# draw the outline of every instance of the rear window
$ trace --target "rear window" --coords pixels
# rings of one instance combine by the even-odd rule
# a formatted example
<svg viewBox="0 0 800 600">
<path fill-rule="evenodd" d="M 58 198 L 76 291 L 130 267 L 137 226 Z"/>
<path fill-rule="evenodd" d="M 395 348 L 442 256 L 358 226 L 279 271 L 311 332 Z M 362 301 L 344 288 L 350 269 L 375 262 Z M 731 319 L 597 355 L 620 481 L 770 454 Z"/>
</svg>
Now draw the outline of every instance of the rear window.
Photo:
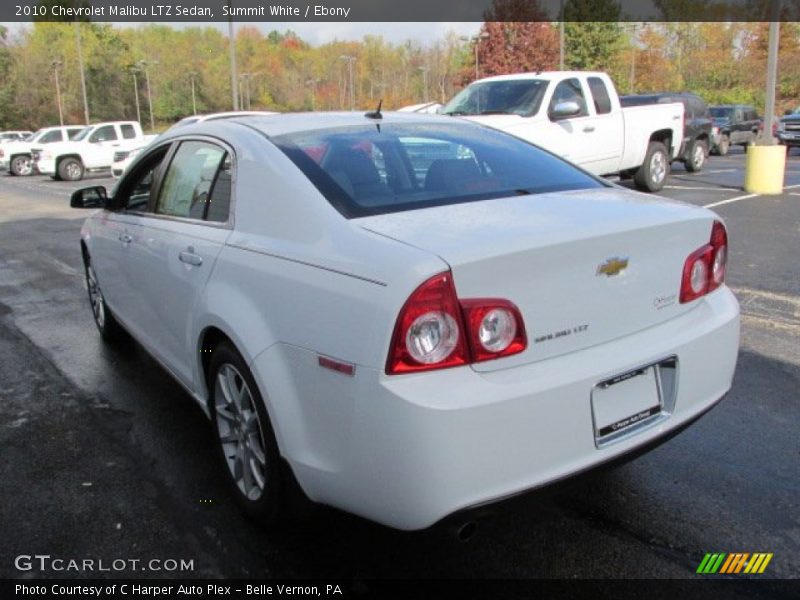
<svg viewBox="0 0 800 600">
<path fill-rule="evenodd" d="M 294 133 L 271 138 L 274 143 L 293 161 L 336 209 L 348 218 L 512 196 L 604 187 L 603 183 L 544 150 L 506 134 L 471 124 L 371 124 L 360 126 Z"/>
</svg>

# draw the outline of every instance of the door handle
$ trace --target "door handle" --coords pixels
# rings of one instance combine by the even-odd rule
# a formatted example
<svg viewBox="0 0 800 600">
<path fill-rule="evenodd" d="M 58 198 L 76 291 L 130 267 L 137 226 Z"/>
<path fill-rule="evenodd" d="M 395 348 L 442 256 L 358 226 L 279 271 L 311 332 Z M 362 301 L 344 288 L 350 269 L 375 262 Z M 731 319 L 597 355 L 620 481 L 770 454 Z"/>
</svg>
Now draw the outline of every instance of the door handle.
<svg viewBox="0 0 800 600">
<path fill-rule="evenodd" d="M 131 243 L 132 241 L 132 236 L 126 233 L 123 233 L 119 235 L 119 241 L 125 244 Z"/>
<path fill-rule="evenodd" d="M 180 252 L 179 257 L 180 261 L 193 266 L 201 266 L 203 262 L 202 257 L 198 255 L 193 253 L 193 248 L 190 247 L 185 251 Z"/>
<path fill-rule="evenodd" d="M 593 126 L 587 126 L 583 128 L 583 131 L 587 133 L 590 133 L 595 131 L 595 127 Z"/>
</svg>

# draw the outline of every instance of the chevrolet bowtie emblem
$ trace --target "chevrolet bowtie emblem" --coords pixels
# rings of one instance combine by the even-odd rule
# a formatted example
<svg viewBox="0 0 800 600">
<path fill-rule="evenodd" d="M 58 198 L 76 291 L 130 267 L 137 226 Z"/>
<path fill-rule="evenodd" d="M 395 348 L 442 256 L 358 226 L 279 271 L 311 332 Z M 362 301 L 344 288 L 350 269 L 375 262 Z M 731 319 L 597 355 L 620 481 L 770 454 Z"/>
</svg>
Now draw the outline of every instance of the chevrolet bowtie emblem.
<svg viewBox="0 0 800 600">
<path fill-rule="evenodd" d="M 597 267 L 596 276 L 603 274 L 609 277 L 617 275 L 627 268 L 628 264 L 628 258 L 613 257 L 608 259 Z"/>
</svg>

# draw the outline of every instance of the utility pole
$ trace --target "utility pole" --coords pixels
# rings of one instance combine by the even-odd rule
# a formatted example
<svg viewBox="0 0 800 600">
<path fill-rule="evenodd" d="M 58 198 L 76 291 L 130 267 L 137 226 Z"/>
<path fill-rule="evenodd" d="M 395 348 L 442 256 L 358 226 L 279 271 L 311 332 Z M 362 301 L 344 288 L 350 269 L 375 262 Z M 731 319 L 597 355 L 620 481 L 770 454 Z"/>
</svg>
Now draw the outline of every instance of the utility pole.
<svg viewBox="0 0 800 600">
<path fill-rule="evenodd" d="M 350 55 L 341 55 L 339 59 L 347 61 L 348 65 L 348 71 L 350 94 L 351 111 L 355 111 L 355 99 L 354 76 L 354 72 L 353 67 L 357 57 Z"/>
<path fill-rule="evenodd" d="M 51 63 L 54 69 L 55 84 L 56 88 L 56 93 L 58 108 L 60 125 L 63 127 L 64 126 L 63 113 L 62 101 L 61 97 L 59 75 L 59 69 L 63 64 L 63 62 L 59 60 L 55 60 Z"/>
<path fill-rule="evenodd" d="M 240 96 L 240 106 L 242 110 L 251 110 L 251 104 L 250 81 L 253 74 L 249 73 L 242 73 L 239 77 L 243 83 L 243 87 Z"/>
<path fill-rule="evenodd" d="M 305 84 L 311 88 L 311 103 L 312 111 L 316 111 L 316 86 L 319 80 L 315 79 L 308 79 Z"/>
<path fill-rule="evenodd" d="M 81 38 L 81 30 L 80 28 L 81 24 L 79 21 L 75 21 L 76 42 L 80 73 L 81 84 L 84 108 L 85 124 L 89 126 L 90 120 L 84 68 L 82 53 Z"/>
<path fill-rule="evenodd" d="M 238 80 L 236 60 L 236 54 L 233 18 L 229 9 L 229 15 L 228 29 L 230 49 L 231 80 L 232 94 L 232 105 L 234 111 L 239 110 Z M 228 0 L 228 7 L 231 8 L 232 0 Z"/>
<path fill-rule="evenodd" d="M 635 72 L 636 50 L 636 40 L 637 26 L 635 23 L 631 23 L 631 39 L 630 37 L 631 45 L 631 65 L 629 77 L 629 94 L 634 94 L 635 88 Z"/>
<path fill-rule="evenodd" d="M 135 97 L 135 103 L 137 118 L 137 122 L 141 123 L 141 114 L 139 97 L 138 86 L 137 74 L 138 70 L 136 65 L 132 65 L 130 69 L 133 77 Z"/>
</svg>

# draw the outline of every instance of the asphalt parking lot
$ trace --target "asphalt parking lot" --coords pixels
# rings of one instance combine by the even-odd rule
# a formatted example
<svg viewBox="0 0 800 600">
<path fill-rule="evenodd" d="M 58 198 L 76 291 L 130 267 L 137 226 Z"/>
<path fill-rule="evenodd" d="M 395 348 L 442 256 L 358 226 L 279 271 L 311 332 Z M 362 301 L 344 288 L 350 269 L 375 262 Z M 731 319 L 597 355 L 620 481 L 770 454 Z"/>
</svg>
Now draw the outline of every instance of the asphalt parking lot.
<svg viewBox="0 0 800 600">
<path fill-rule="evenodd" d="M 751 196 L 742 191 L 744 154 L 736 148 L 727 157 L 711 157 L 703 172 L 691 174 L 676 165 L 662 196 L 712 208 L 725 219 L 730 235 L 729 283 L 742 306 L 742 340 L 736 377 L 730 396 L 702 420 L 659 449 L 615 470 L 595 474 L 551 495 L 530 494 L 499 505 L 470 541 L 464 544 L 441 532 L 399 533 L 326 508 L 279 531 L 266 533 L 250 522 L 234 507 L 214 458 L 212 431 L 190 397 L 138 347 L 125 352 L 103 346 L 93 325 L 84 286 L 77 236 L 85 214 L 68 208 L 69 191 L 84 185 L 110 185 L 111 180 L 100 177 L 74 184 L 37 176 L 26 178 L 0 176 L 0 444 L 2 451 L 0 577 L 51 577 L 70 574 L 17 570 L 13 558 L 26 553 L 78 558 L 192 559 L 191 573 L 123 571 L 110 576 L 396 578 L 690 578 L 706 552 L 774 552 L 763 578 L 800 578 L 800 168 L 800 151 L 788 158 L 784 193 L 778 196 Z"/>
</svg>

